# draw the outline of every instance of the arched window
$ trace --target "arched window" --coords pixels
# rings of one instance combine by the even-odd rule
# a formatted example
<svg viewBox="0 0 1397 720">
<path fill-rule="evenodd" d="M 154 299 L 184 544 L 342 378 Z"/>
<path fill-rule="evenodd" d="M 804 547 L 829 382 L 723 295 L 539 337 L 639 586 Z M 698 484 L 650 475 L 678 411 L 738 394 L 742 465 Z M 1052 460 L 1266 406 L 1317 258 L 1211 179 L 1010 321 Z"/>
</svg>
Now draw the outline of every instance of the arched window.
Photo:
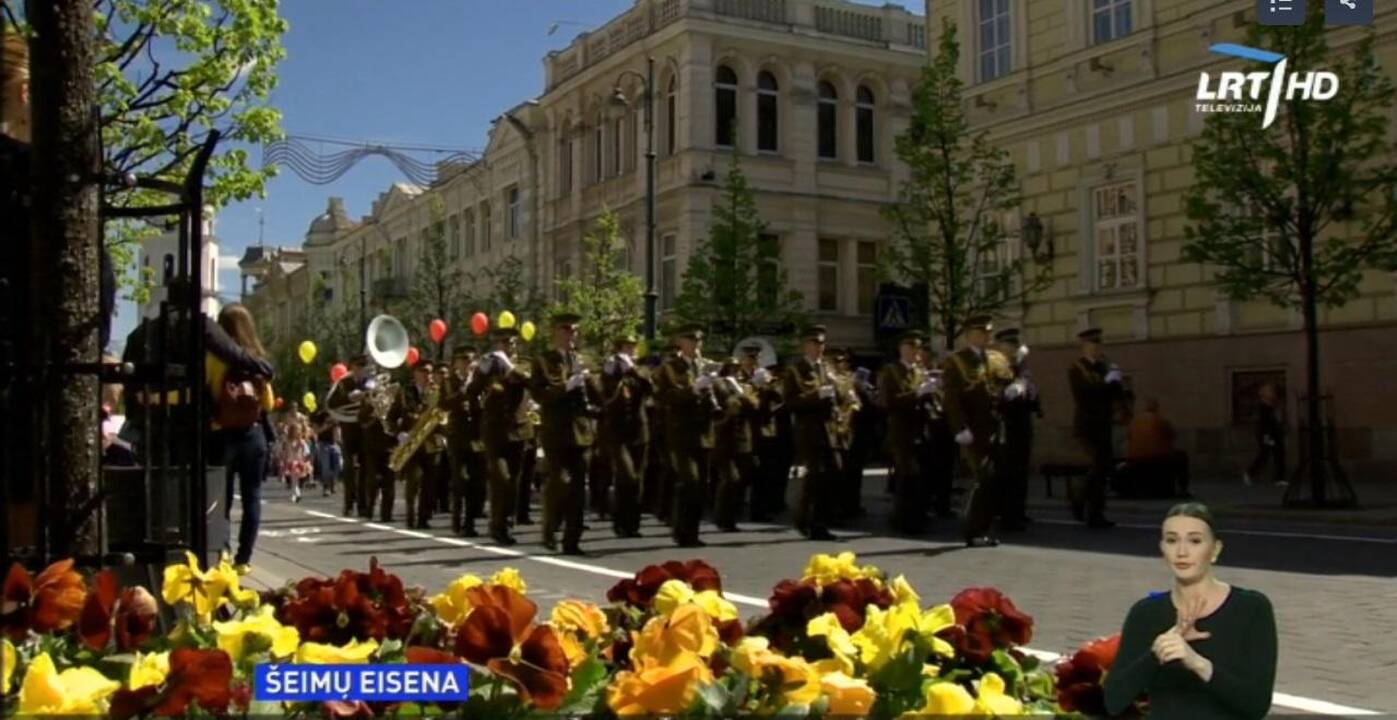
<svg viewBox="0 0 1397 720">
<path fill-rule="evenodd" d="M 715 76 L 715 145 L 721 148 L 730 148 L 734 146 L 735 127 L 737 116 L 737 75 L 728 65 L 718 66 Z"/>
<path fill-rule="evenodd" d="M 677 78 L 672 76 L 669 80 L 666 97 L 665 119 L 666 137 L 666 155 L 674 155 L 677 149 Z"/>
<path fill-rule="evenodd" d="M 778 152 L 779 123 L 778 118 L 778 97 L 779 87 L 775 77 L 770 71 L 762 71 L 758 76 L 757 93 L 758 151 L 774 153 Z"/>
<path fill-rule="evenodd" d="M 817 116 L 818 157 L 824 159 L 838 159 L 838 133 L 837 129 L 838 111 L 838 95 L 834 85 L 827 81 L 821 81 L 818 87 Z"/>
<path fill-rule="evenodd" d="M 872 164 L 876 163 L 874 121 L 875 97 L 872 91 L 866 86 L 860 85 L 857 90 L 856 101 L 856 123 L 857 159 L 859 163 Z"/>
<path fill-rule="evenodd" d="M 592 148 L 593 152 L 592 163 L 592 178 L 593 182 L 600 182 L 604 177 L 604 121 L 599 117 L 593 129 L 593 137 Z"/>
<path fill-rule="evenodd" d="M 623 170 L 623 152 L 625 132 L 624 134 L 625 117 L 623 116 L 614 119 L 612 130 L 612 154 L 610 171 L 612 176 L 619 176 Z"/>
</svg>

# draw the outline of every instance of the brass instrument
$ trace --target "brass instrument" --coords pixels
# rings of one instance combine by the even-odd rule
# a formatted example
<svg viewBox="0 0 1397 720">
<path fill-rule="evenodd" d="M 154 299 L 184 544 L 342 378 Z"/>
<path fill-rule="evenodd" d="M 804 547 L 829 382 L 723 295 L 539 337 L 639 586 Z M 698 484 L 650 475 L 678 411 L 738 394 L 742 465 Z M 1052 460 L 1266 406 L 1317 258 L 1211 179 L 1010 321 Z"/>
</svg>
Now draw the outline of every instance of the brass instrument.
<svg viewBox="0 0 1397 720">
<path fill-rule="evenodd" d="M 396 473 L 401 471 L 423 445 L 432 439 L 433 446 L 430 451 L 439 451 L 444 448 L 444 438 L 435 432 L 449 421 L 449 414 L 439 407 L 440 391 L 440 383 L 434 377 L 429 379 L 423 400 L 424 407 L 409 433 L 409 437 L 394 449 L 388 463 L 390 469 Z"/>
<path fill-rule="evenodd" d="M 831 371 L 826 367 L 826 381 L 835 388 L 835 414 L 834 421 L 839 432 L 846 436 L 852 436 L 852 423 L 854 415 L 861 410 L 861 404 L 854 386 L 852 375 Z"/>
<path fill-rule="evenodd" d="M 392 436 L 393 432 L 388 423 L 388 418 L 397 388 L 397 384 L 388 373 L 378 373 L 366 383 L 366 398 L 373 416 L 378 419 L 385 434 Z"/>
</svg>

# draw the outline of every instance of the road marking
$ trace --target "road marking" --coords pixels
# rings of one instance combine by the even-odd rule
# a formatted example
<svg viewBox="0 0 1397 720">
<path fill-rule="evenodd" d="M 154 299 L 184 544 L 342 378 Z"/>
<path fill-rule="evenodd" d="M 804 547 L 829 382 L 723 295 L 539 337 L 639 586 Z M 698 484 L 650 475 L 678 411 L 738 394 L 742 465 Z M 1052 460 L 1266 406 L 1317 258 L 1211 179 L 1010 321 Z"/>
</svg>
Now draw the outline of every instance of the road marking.
<svg viewBox="0 0 1397 720">
<path fill-rule="evenodd" d="M 551 556 L 535 555 L 522 550 L 478 543 L 452 537 L 443 537 L 351 518 L 344 518 L 328 513 L 313 510 L 301 509 L 305 514 L 319 518 L 331 519 L 350 524 L 361 524 L 368 527 L 420 539 L 430 539 L 448 545 L 479 550 L 504 557 L 515 558 L 592 574 L 621 579 L 633 578 L 635 574 L 603 566 Z M 1382 713 L 1274 691 L 1272 702 L 1275 706 L 1323 715 L 1352 716 L 1373 716 Z M 726 591 L 722 595 L 734 603 L 766 609 L 769 605 L 765 599 Z M 1022 646 L 1022 651 L 1045 662 L 1052 662 L 1064 657 L 1060 654 Z M 1156 526 L 1140 526 L 1152 529 Z"/>
<path fill-rule="evenodd" d="M 1397 538 L 1384 538 L 1364 536 L 1338 535 L 1293 532 L 1237 529 L 1227 528 L 1226 535 L 1243 535 L 1263 537 L 1276 537 L 1298 539 L 1311 539 L 1369 543 L 1374 544 L 1397 545 Z M 1049 518 L 1036 518 L 1035 522 L 1044 524 L 1077 526 L 1083 524 L 1077 521 Z M 1117 523 L 1116 527 L 1132 529 L 1159 530 L 1159 524 Z"/>
</svg>

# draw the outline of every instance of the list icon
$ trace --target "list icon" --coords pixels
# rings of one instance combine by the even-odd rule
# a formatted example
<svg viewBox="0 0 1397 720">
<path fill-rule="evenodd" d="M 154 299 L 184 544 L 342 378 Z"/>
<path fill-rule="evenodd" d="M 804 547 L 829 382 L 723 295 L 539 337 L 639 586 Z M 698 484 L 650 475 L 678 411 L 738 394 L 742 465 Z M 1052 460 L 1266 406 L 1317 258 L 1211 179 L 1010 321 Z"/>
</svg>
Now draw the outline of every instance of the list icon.
<svg viewBox="0 0 1397 720">
<path fill-rule="evenodd" d="M 1297 26 L 1303 24 L 1306 16 L 1306 0 L 1257 0 L 1257 11 L 1258 21 L 1261 25 L 1276 26 Z"/>
<path fill-rule="evenodd" d="M 1374 9 L 1373 0 L 1326 0 L 1325 13 L 1326 25 L 1335 26 L 1372 25 L 1374 18 Z"/>
</svg>

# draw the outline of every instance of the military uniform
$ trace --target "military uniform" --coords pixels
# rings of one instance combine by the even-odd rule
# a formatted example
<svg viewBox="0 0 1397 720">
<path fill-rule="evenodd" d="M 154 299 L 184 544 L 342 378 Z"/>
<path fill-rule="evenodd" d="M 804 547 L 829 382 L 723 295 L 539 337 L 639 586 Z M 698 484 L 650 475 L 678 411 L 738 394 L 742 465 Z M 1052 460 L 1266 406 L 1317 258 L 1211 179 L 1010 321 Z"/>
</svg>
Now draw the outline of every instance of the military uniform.
<svg viewBox="0 0 1397 720">
<path fill-rule="evenodd" d="M 753 462 L 752 473 L 747 484 L 750 489 L 750 519 L 755 522 L 768 522 L 779 509 L 777 493 L 784 493 L 784 484 L 778 476 L 789 472 L 789 461 L 782 470 L 779 460 L 781 439 L 778 415 L 783 412 L 784 402 L 781 394 L 780 379 L 769 370 L 753 365 L 750 371 L 744 369 L 740 376 L 741 381 L 753 387 L 758 401 L 756 409 L 749 414 L 753 443 Z"/>
<path fill-rule="evenodd" d="M 1074 517 L 1091 525 L 1102 527 L 1112 525 L 1104 516 L 1106 486 L 1114 459 L 1112 429 L 1115 406 L 1124 392 L 1119 372 L 1104 360 L 1091 360 L 1084 356 L 1076 361 L 1068 371 L 1068 378 L 1075 404 L 1074 417 L 1074 434 L 1091 458 L 1091 468 L 1084 487 L 1076 485 L 1069 489 Z M 1079 338 L 1086 344 L 1100 343 L 1100 329 L 1089 329 L 1079 334 Z"/>
<path fill-rule="evenodd" d="M 794 521 L 797 528 L 811 539 L 829 540 L 834 537 L 828 530 L 834 486 L 842 472 L 837 451 L 838 440 L 835 414 L 838 402 L 837 391 L 823 359 L 812 360 L 808 355 L 798 359 L 786 369 L 783 380 L 784 397 L 792 418 L 795 463 L 805 467 L 805 480 L 795 512 Z M 803 332 L 803 340 L 823 345 L 825 333 L 824 326 L 814 326 Z"/>
<path fill-rule="evenodd" d="M 920 460 L 924 445 L 927 441 L 927 415 L 924 403 L 931 390 L 929 376 L 915 361 L 909 364 L 900 360 L 883 365 L 878 380 L 879 399 L 887 417 L 887 446 L 893 462 L 893 471 L 896 475 L 892 526 L 898 531 L 911 534 L 921 533 L 926 509 L 926 480 Z M 901 339 L 899 345 L 909 344 L 920 347 L 924 337 L 920 333 L 910 332 Z"/>
<path fill-rule="evenodd" d="M 404 481 L 406 525 L 411 528 L 426 529 L 437 503 L 436 493 L 450 469 L 445 452 L 446 442 L 439 429 L 431 431 L 418 449 L 399 472 L 399 477 Z M 430 385 L 419 385 L 415 382 L 401 388 L 397 399 L 390 413 L 390 425 L 395 428 L 400 443 L 405 442 L 425 413 L 433 409 Z M 433 366 L 425 361 L 414 370 L 414 376 L 425 371 L 426 378 L 431 378 Z"/>
<path fill-rule="evenodd" d="M 850 484 L 850 472 L 855 463 L 853 454 L 855 447 L 855 425 L 858 415 L 862 410 L 852 374 L 846 368 L 848 358 L 844 350 L 832 350 L 825 354 L 825 362 L 836 389 L 833 446 L 840 472 L 831 480 L 829 491 L 832 516 L 829 520 L 843 520 L 852 517 L 861 500 L 858 496 L 861 485 L 861 477 L 856 485 Z"/>
<path fill-rule="evenodd" d="M 851 373 L 852 395 L 858 407 L 854 410 L 851 425 L 852 438 L 843 486 L 843 516 L 847 519 L 858 518 L 866 513 L 862 500 L 863 479 L 866 467 L 881 434 L 879 428 L 881 419 L 876 396 L 876 390 L 868 381 L 870 374 L 867 368 L 858 368 Z"/>
<path fill-rule="evenodd" d="M 627 337 L 618 343 L 620 352 L 609 360 L 601 378 L 601 418 L 598 428 L 598 442 L 604 470 L 612 481 L 612 500 L 610 504 L 614 531 L 617 537 L 639 537 L 641 505 L 641 479 L 645 476 L 649 438 L 648 401 L 655 389 L 647 373 L 636 366 L 629 352 L 635 346 L 635 338 Z"/>
<path fill-rule="evenodd" d="M 715 524 L 724 531 L 737 531 L 736 519 L 741 508 L 745 488 L 753 476 L 755 464 L 752 419 L 759 409 L 760 401 L 753 388 L 740 378 L 736 361 L 731 361 L 723 367 L 722 376 L 714 386 L 724 413 L 715 422 L 714 450 L 710 459 L 710 471 L 716 478 L 716 494 L 714 516 Z"/>
<path fill-rule="evenodd" d="M 997 351 L 990 349 L 979 351 L 972 347 L 966 347 L 950 356 L 944 366 L 945 406 L 948 422 L 962 447 L 962 458 L 968 463 L 974 484 L 966 508 L 963 533 L 969 545 L 998 544 L 988 535 L 999 508 L 999 491 L 994 485 L 1003 435 L 999 404 L 1003 391 L 1012 379 L 1007 358 Z M 971 318 L 966 328 L 970 332 L 989 332 L 991 325 L 988 317 Z"/>
<path fill-rule="evenodd" d="M 362 454 L 362 433 L 358 420 L 359 405 L 363 400 L 363 382 L 352 372 L 334 385 L 327 396 L 326 405 L 332 418 L 340 428 L 342 445 L 343 467 L 341 476 L 343 492 L 342 515 L 351 518 L 360 500 L 360 482 Z M 356 359 L 356 364 L 362 364 L 362 359 Z"/>
<path fill-rule="evenodd" d="M 385 426 L 386 419 L 377 417 L 371 404 L 365 400 L 360 407 L 360 425 L 362 444 L 360 479 L 360 517 L 372 518 L 375 502 L 380 503 L 380 521 L 391 523 L 395 498 L 395 480 L 387 464 L 396 441 Z"/>
<path fill-rule="evenodd" d="M 442 408 L 448 412 L 447 443 L 450 466 L 450 509 L 453 532 L 468 537 L 476 537 L 475 522 L 482 514 L 486 483 L 484 474 L 483 445 L 480 440 L 480 429 L 482 409 L 478 404 L 479 396 L 472 398 L 466 391 L 473 377 L 473 365 L 469 371 L 455 368 L 446 381 L 446 389 L 442 397 Z M 453 362 L 473 362 L 475 353 L 467 348 L 458 348 L 453 354 Z"/>
<path fill-rule="evenodd" d="M 466 401 L 481 409 L 479 440 L 483 449 L 485 473 L 488 482 L 489 530 L 492 538 L 502 545 L 512 545 L 516 542 L 509 531 L 510 521 L 514 512 L 523 461 L 524 443 L 533 431 L 524 412 L 528 375 L 514 364 L 512 349 L 507 345 L 518 332 L 511 329 L 495 329 L 496 350 L 481 360 L 466 389 Z"/>
<path fill-rule="evenodd" d="M 1005 530 L 1022 530 L 1027 522 L 1026 505 L 1035 417 L 1042 417 L 1041 403 L 1036 385 L 1026 367 L 1027 347 L 1021 345 L 1017 329 L 1008 329 L 995 334 L 1002 353 L 1011 360 L 1014 379 L 1005 390 L 1001 404 L 1005 440 L 999 469 L 1001 477 L 998 484 L 1002 494 L 1001 518 Z"/>
<path fill-rule="evenodd" d="M 553 348 L 533 357 L 529 387 L 531 396 L 539 404 L 542 422 L 539 428 L 539 440 L 547 465 L 547 478 L 544 493 L 543 544 L 551 549 L 555 546 L 555 534 L 559 526 L 563 526 L 563 553 L 580 554 L 588 466 L 595 437 L 595 424 L 591 414 L 592 402 L 598 399 L 595 388 L 575 351 L 569 347 L 564 349 Z M 575 328 L 579 317 L 571 314 L 560 314 L 553 318 L 554 328 Z"/>
<path fill-rule="evenodd" d="M 673 474 L 670 522 L 673 540 L 681 547 L 695 547 L 704 545 L 698 536 L 702 510 L 705 506 L 705 479 L 708 456 L 714 446 L 713 417 L 721 412 L 711 391 L 704 389 L 698 359 L 678 354 L 665 361 L 655 381 L 657 396 L 664 406 L 665 432 L 669 469 Z M 680 328 L 679 335 L 696 343 L 702 340 L 702 331 L 696 326 Z"/>
</svg>

